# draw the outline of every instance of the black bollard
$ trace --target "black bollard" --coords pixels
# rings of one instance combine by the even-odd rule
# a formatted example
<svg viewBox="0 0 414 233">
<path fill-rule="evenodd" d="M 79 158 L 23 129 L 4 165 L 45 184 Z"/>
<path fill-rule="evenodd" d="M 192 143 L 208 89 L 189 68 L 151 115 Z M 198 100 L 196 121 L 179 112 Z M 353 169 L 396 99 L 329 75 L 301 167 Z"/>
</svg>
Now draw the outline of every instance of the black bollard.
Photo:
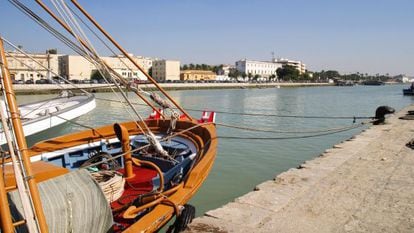
<svg viewBox="0 0 414 233">
<path fill-rule="evenodd" d="M 372 123 L 375 125 L 382 124 L 385 122 L 385 115 L 394 113 L 395 111 L 395 109 L 391 107 L 387 106 L 379 106 L 376 110 L 374 119 L 376 120 Z"/>
</svg>

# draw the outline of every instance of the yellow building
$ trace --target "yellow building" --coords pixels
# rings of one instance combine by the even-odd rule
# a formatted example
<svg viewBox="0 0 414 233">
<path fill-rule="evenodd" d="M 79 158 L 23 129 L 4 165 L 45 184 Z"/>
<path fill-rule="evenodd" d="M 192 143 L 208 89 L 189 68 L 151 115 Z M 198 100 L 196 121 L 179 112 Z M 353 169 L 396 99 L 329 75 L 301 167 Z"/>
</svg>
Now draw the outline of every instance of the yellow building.
<svg viewBox="0 0 414 233">
<path fill-rule="evenodd" d="M 211 71 L 201 70 L 182 70 L 180 74 L 180 80 L 184 81 L 191 80 L 203 80 L 205 81 L 210 80 L 214 80 L 216 79 L 216 75 L 215 73 Z"/>
</svg>

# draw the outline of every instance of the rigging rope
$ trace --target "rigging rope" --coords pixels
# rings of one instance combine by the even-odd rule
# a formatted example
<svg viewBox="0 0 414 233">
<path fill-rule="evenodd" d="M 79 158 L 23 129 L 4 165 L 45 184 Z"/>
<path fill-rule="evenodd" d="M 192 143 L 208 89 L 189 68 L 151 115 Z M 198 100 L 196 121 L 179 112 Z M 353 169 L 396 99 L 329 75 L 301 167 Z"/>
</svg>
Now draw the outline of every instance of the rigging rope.
<svg viewBox="0 0 414 233">
<path fill-rule="evenodd" d="M 0 38 L 4 41 L 19 52 L 23 54 L 31 60 L 43 68 L 50 72 L 56 77 L 69 84 L 77 89 L 82 90 L 80 91 L 86 94 L 90 95 L 92 94 L 82 88 L 78 87 L 77 85 L 70 81 L 71 80 L 66 79 L 52 70 L 48 68 L 39 62 L 31 56 L 6 39 L 3 37 Z M 21 62 L 22 63 L 26 66 L 33 70 L 35 70 L 35 68 L 29 66 L 21 60 L 17 58 L 8 52 L 5 53 L 12 57 L 16 60 Z M 59 87 L 63 87 L 61 85 L 57 84 Z M 40 74 L 37 70 L 36 72 L 39 74 Z"/>
<path fill-rule="evenodd" d="M 76 12 L 76 11 L 72 9 L 73 8 L 67 5 L 68 9 L 72 12 L 72 14 L 76 16 L 85 27 L 102 43 L 115 57 L 119 58 L 119 60 L 129 71 L 133 72 L 132 68 L 120 57 L 118 57 L 118 55 L 113 48 L 112 48 L 87 24 Z M 139 91 L 148 95 L 149 94 L 144 91 L 138 85 L 137 87 L 138 91 Z M 146 87 L 148 87 L 147 83 L 143 85 Z"/>
<path fill-rule="evenodd" d="M 92 60 L 96 61 L 97 64 L 95 64 L 102 76 L 104 77 L 106 76 L 102 73 L 102 69 L 105 74 L 111 74 L 106 64 L 102 60 L 99 56 L 87 37 L 76 20 L 73 16 L 70 11 L 66 6 L 66 2 L 62 1 L 60 6 L 58 0 L 52 0 L 51 2 L 53 3 L 56 9 L 63 19 L 68 27 L 71 33 L 78 41 L 78 43 L 86 49 L 92 54 L 90 55 L 88 54 Z M 116 80 L 114 83 L 117 88 L 126 102 L 138 118 L 143 124 L 145 131 L 140 124 L 136 124 L 139 129 L 143 132 L 147 131 L 147 137 L 151 137 L 151 131 L 144 121 L 142 117 L 139 113 L 130 102 L 125 94 L 117 83 Z M 74 31 L 72 27 L 76 27 L 75 28 L 78 32 L 78 34 Z M 134 120 L 134 118 L 131 113 L 127 110 L 127 111 Z M 84 45 L 83 43 L 84 42 L 88 45 Z M 92 59 L 91 55 L 95 56 Z M 71 22 L 72 28 L 69 24 Z"/>
</svg>

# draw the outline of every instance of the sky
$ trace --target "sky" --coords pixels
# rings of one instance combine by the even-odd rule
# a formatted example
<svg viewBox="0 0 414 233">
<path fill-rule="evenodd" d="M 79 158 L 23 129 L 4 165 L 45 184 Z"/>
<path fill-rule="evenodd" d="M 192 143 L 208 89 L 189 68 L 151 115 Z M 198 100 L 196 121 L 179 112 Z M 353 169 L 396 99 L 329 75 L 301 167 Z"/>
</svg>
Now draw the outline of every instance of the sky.
<svg viewBox="0 0 414 233">
<path fill-rule="evenodd" d="M 337 70 L 341 73 L 396 74 L 414 75 L 414 1 L 408 0 L 283 0 L 153 0 L 149 1 L 125 0 L 78 0 L 131 54 L 145 56 L 180 60 L 182 64 L 194 63 L 219 64 L 233 64 L 238 60 L 245 58 L 255 60 L 271 60 L 273 51 L 275 58 L 287 58 L 304 62 L 310 71 Z M 42 52 L 49 48 L 57 48 L 60 53 L 74 53 L 6 1 L 0 0 L 1 15 L 0 26 L 0 34 L 14 43 L 21 45 L 29 52 Z M 50 20 L 34 2 L 25 0 L 32 10 Z M 110 55 L 103 50 L 102 55 Z"/>
</svg>

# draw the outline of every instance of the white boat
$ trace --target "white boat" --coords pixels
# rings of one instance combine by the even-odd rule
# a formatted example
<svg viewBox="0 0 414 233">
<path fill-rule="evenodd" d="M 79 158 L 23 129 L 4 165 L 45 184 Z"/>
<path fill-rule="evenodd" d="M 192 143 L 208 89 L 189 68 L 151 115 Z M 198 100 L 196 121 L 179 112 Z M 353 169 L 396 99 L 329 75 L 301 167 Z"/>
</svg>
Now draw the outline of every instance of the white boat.
<svg viewBox="0 0 414 233">
<path fill-rule="evenodd" d="M 89 94 L 75 95 L 66 93 L 58 97 L 32 103 L 21 105 L 19 107 L 23 129 L 25 136 L 32 135 L 59 125 L 88 113 L 96 107 L 96 104 L 94 95 Z M 2 129 L 0 132 L 0 145 L 6 144 L 6 139 Z M 2 106 L 6 103 L 1 102 Z"/>
</svg>

